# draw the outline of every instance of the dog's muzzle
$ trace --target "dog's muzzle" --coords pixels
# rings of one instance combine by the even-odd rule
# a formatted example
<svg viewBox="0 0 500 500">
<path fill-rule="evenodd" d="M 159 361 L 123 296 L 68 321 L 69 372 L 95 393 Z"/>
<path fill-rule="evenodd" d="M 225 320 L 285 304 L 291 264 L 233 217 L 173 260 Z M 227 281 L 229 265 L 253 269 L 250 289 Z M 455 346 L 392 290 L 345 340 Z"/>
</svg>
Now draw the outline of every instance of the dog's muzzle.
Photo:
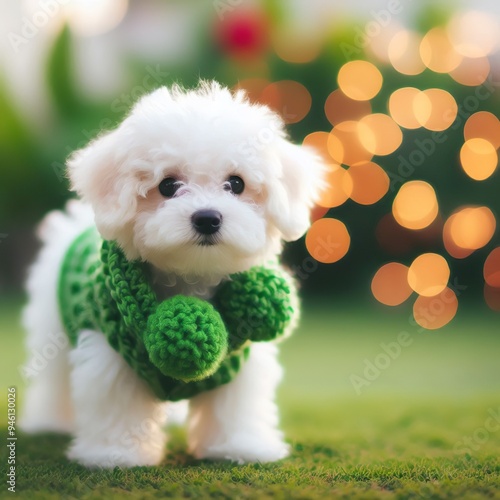
<svg viewBox="0 0 500 500">
<path fill-rule="evenodd" d="M 212 235 L 216 233 L 220 230 L 222 223 L 222 214 L 215 210 L 206 209 L 208 210 L 199 210 L 194 213 L 191 218 L 192 225 L 196 232 L 202 235 Z"/>
</svg>

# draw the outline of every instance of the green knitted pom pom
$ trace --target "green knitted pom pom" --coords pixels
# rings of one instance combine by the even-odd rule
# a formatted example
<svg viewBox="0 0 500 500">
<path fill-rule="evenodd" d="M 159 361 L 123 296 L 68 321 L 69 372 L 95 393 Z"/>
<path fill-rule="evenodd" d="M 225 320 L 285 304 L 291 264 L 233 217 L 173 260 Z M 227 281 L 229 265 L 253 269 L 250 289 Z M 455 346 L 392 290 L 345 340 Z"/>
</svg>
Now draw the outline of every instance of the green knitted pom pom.
<svg viewBox="0 0 500 500">
<path fill-rule="evenodd" d="M 255 267 L 246 272 L 233 275 L 230 280 L 221 285 L 214 298 L 214 302 L 223 319 L 230 334 L 229 343 L 231 350 L 236 349 L 247 340 L 260 341 L 268 341 L 276 338 L 283 334 L 293 315 L 293 310 L 290 297 L 292 290 L 284 277 L 279 275 L 276 271 L 260 267 Z"/>
<path fill-rule="evenodd" d="M 220 315 L 211 304 L 194 297 L 179 296 L 166 300 L 159 305 L 154 313 L 149 316 L 147 329 L 144 336 L 144 343 L 152 363 L 165 375 L 183 381 L 193 381 L 203 379 L 211 375 L 216 371 L 227 352 L 227 333 Z"/>
</svg>

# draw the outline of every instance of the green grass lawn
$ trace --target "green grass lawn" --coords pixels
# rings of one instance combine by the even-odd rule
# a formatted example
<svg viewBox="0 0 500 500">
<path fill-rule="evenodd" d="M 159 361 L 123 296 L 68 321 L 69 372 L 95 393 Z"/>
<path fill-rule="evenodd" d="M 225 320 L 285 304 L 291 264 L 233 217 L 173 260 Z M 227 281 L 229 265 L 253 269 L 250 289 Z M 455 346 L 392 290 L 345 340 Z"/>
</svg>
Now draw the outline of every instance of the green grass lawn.
<svg viewBox="0 0 500 500">
<path fill-rule="evenodd" d="M 282 359 L 286 369 L 286 376 L 280 392 L 282 422 L 293 451 L 290 458 L 274 464 L 237 465 L 194 460 L 185 453 L 185 435 L 182 429 L 175 429 L 164 463 L 160 467 L 90 471 L 66 461 L 63 454 L 69 437 L 56 435 L 28 436 L 18 432 L 17 453 L 17 497 L 24 498 L 245 498 L 328 498 L 365 499 L 500 498 L 500 347 L 499 316 L 485 310 L 461 311 L 452 324 L 437 332 L 422 332 L 408 321 L 409 310 L 392 311 L 374 306 L 350 307 L 309 305 L 305 310 L 301 329 L 282 347 Z M 18 302 L 3 302 L 0 308 L 1 378 L 3 392 L 0 407 L 2 422 L 6 422 L 6 387 L 17 384 L 21 401 L 23 387 L 18 369 L 23 357 L 20 329 L 17 325 Z M 396 340 L 400 332 L 407 332 L 410 340 L 389 363 L 383 356 L 383 348 Z M 382 368 L 355 392 L 351 376 L 363 377 L 366 365 L 377 361 Z M 2 445 L 2 477 L 5 478 L 5 445 Z M 4 480 L 0 498 L 9 497 Z"/>
</svg>

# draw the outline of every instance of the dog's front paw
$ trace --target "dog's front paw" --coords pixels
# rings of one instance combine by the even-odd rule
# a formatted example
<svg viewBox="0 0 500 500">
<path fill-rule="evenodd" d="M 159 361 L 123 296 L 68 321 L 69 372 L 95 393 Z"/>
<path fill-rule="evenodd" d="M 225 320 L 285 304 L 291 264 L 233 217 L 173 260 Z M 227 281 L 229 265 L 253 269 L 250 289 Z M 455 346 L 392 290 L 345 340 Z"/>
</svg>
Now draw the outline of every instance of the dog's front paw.
<svg viewBox="0 0 500 500">
<path fill-rule="evenodd" d="M 268 462 L 274 462 L 287 457 L 290 452 L 290 447 L 279 436 L 267 437 L 241 433 L 233 436 L 223 443 L 212 444 L 202 448 L 190 450 L 197 459 L 229 460 L 239 464 L 257 462 L 263 463 Z"/>
<path fill-rule="evenodd" d="M 195 297 L 187 297 L 179 295 L 165 301 L 160 304 L 155 312 L 149 317 L 147 329 L 144 336 L 144 343 L 151 361 L 163 374 L 179 380 L 188 381 L 201 380 L 211 375 L 216 371 L 227 352 L 227 333 L 221 317 L 211 304 Z"/>
<path fill-rule="evenodd" d="M 216 306 L 228 327 L 230 348 L 236 349 L 247 340 L 258 341 L 269 341 L 283 335 L 294 314 L 291 298 L 292 286 L 278 271 L 262 267 L 255 267 L 247 271 L 231 276 L 231 280 L 224 283 L 217 292 L 215 299 Z"/>
<path fill-rule="evenodd" d="M 75 439 L 70 446 L 66 453 L 67 458 L 89 468 L 98 468 L 111 469 L 115 467 L 151 466 L 158 465 L 162 460 L 164 455 L 163 440 L 151 446 L 142 446 L 141 448 L 116 445 L 90 443 L 83 440 Z"/>
</svg>

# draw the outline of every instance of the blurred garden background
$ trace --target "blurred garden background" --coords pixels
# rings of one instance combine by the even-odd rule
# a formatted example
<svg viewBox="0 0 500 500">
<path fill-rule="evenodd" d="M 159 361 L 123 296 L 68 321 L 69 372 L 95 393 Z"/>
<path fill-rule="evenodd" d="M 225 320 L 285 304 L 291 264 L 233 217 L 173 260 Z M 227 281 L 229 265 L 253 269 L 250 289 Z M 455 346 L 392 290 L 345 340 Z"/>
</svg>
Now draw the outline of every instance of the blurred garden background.
<svg viewBox="0 0 500 500">
<path fill-rule="evenodd" d="M 478 496 L 498 494 L 500 426 L 475 437 L 471 445 L 463 446 L 464 436 L 473 436 L 500 404 L 500 239 L 497 225 L 500 212 L 500 175 L 497 167 L 500 136 L 500 5 L 497 1 L 308 0 L 25 0 L 0 6 L 0 326 L 2 387 L 24 385 L 20 364 L 24 358 L 19 316 L 27 267 L 38 250 L 34 227 L 47 211 L 62 207 L 70 195 L 64 172 L 65 157 L 104 130 L 116 126 L 140 96 L 162 85 L 195 86 L 199 79 L 216 79 L 233 89 L 245 89 L 251 100 L 272 106 L 283 117 L 293 140 L 316 148 L 329 167 L 328 186 L 313 213 L 314 223 L 306 237 L 286 247 L 284 259 L 300 283 L 304 300 L 304 318 L 300 331 L 282 347 L 287 374 L 281 395 L 286 432 L 305 444 L 294 443 L 294 461 L 302 468 L 301 449 L 307 449 L 307 467 L 343 468 L 352 495 L 376 488 L 407 497 L 452 498 L 473 490 Z M 402 459 L 410 471 L 415 456 L 438 462 L 420 463 L 408 477 L 390 461 Z M 406 493 L 390 481 L 391 473 L 420 484 Z M 25 473 L 50 490 L 53 478 L 34 469 Z M 313 485 L 324 493 L 333 486 L 327 481 Z M 456 472 L 443 477 L 445 467 Z M 360 462 L 366 474 L 357 475 Z M 475 457 L 465 464 L 463 456 Z"/>
</svg>

